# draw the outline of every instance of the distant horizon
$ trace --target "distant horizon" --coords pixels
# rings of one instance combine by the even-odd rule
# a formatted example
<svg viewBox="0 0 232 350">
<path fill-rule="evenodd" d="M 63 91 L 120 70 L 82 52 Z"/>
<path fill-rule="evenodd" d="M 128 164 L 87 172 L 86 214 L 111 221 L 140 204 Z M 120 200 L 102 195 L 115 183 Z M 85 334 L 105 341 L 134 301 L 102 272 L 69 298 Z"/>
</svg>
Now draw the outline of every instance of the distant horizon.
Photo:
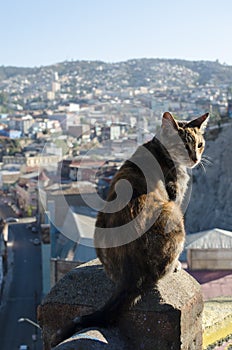
<svg viewBox="0 0 232 350">
<path fill-rule="evenodd" d="M 75 58 L 69 59 L 65 59 L 61 61 L 57 61 L 46 64 L 36 65 L 32 66 L 14 65 L 0 65 L 0 69 L 2 67 L 6 68 L 10 67 L 19 68 L 31 68 L 31 69 L 35 68 L 39 68 L 57 65 L 57 64 L 61 64 L 67 62 L 71 63 L 72 62 L 101 62 L 107 64 L 114 64 L 126 62 L 134 60 L 170 60 L 175 61 L 173 60 L 192 62 L 202 62 L 217 63 L 221 65 L 232 66 L 232 64 L 228 64 L 225 62 L 221 62 L 217 59 L 213 60 L 207 59 L 190 59 L 186 58 L 168 57 L 132 57 L 134 58 L 130 58 L 122 60 L 108 61 L 100 59 L 73 59 Z"/>
</svg>

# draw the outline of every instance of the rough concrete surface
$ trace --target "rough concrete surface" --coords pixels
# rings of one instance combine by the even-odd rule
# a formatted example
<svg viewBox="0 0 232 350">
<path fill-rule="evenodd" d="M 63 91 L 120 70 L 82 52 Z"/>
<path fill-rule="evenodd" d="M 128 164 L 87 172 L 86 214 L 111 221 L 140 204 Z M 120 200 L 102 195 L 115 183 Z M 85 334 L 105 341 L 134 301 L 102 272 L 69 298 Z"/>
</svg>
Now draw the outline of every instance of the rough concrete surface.
<svg viewBox="0 0 232 350">
<path fill-rule="evenodd" d="M 232 123 L 226 126 L 219 134 L 212 138 L 209 132 L 206 132 L 206 147 L 204 155 L 210 158 L 211 165 L 209 164 L 205 164 L 206 173 L 200 165 L 192 170 L 192 190 L 190 203 L 189 203 L 186 215 L 186 232 L 193 233 L 205 230 L 211 228 L 220 228 L 228 230 L 231 230 L 232 224 L 232 180 L 231 182 L 232 174 L 232 136 Z"/>
<path fill-rule="evenodd" d="M 158 286 L 148 293 L 132 308 L 123 314 L 115 328 L 101 329 L 92 329 L 94 340 L 85 329 L 85 336 L 78 335 L 76 339 L 72 339 L 55 349 L 105 349 L 106 345 L 110 349 L 116 349 L 175 350 L 179 349 L 186 350 L 199 350 L 202 346 L 202 316 L 203 302 L 199 284 L 185 271 L 181 271 L 166 276 L 158 282 Z M 38 310 L 38 318 L 43 331 L 45 350 L 49 350 L 51 336 L 55 331 L 77 315 L 89 313 L 103 305 L 112 293 L 114 287 L 112 282 L 107 277 L 97 259 L 96 259 L 73 270 L 55 285 L 43 301 Z"/>
</svg>

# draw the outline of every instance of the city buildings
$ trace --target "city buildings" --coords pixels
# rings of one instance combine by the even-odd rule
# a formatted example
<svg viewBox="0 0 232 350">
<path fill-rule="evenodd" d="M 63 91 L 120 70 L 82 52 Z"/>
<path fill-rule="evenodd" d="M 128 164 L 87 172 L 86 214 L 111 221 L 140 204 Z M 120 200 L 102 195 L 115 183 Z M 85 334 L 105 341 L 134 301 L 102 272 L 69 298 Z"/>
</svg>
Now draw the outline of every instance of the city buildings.
<svg viewBox="0 0 232 350">
<path fill-rule="evenodd" d="M 217 62 L 191 62 L 180 60 L 141 59 L 117 63 L 112 63 L 81 61 L 60 63 L 53 66 L 28 69 L 9 74 L 5 68 L 0 80 L 0 163 L 0 189 L 11 194 L 16 208 L 21 215 L 35 216 L 43 234 L 42 249 L 44 293 L 71 267 L 94 257 L 93 241 L 93 230 L 97 211 L 85 199 L 93 200 L 98 195 L 102 199 L 106 198 L 110 181 L 116 170 L 134 151 L 138 145 L 150 139 L 159 128 L 162 112 L 169 110 L 183 120 L 211 111 L 210 125 L 219 128 L 226 122 L 230 122 L 231 108 L 232 67 L 221 65 Z"/>
</svg>

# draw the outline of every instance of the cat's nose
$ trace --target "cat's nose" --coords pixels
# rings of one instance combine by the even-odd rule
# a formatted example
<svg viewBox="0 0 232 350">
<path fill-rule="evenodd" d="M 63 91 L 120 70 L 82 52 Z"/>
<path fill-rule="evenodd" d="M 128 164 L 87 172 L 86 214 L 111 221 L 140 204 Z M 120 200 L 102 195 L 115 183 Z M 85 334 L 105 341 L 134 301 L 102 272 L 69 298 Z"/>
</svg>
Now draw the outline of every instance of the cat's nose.
<svg viewBox="0 0 232 350">
<path fill-rule="evenodd" d="M 192 157 L 192 161 L 195 163 L 199 162 L 198 161 L 197 156 L 195 155 L 193 156 Z"/>
<path fill-rule="evenodd" d="M 191 159 L 194 163 L 197 162 L 198 158 L 197 160 L 197 154 L 193 149 L 190 154 L 190 157 Z"/>
</svg>

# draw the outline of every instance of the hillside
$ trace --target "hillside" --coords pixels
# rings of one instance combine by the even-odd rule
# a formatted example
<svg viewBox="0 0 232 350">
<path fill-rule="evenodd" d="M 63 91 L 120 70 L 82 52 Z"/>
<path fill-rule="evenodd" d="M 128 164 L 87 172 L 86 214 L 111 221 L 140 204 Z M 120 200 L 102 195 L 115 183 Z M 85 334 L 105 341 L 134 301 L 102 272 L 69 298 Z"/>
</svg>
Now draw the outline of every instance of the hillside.
<svg viewBox="0 0 232 350">
<path fill-rule="evenodd" d="M 113 82 L 117 82 L 123 86 L 128 86 L 132 87 L 141 86 L 148 86 L 158 78 L 160 74 L 172 75 L 170 68 L 174 68 L 177 72 L 177 75 L 186 74 L 186 70 L 191 74 L 193 74 L 196 82 L 200 84 L 204 84 L 210 81 L 226 84 L 232 83 L 232 66 L 228 66 L 215 61 L 191 61 L 176 59 L 145 59 L 136 59 L 115 63 L 109 63 L 98 61 L 67 61 L 48 66 L 33 68 L 8 67 L 0 66 L 0 84 L 3 80 L 19 76 L 24 76 L 24 77 L 32 75 L 34 79 L 40 76 L 42 71 L 54 71 L 58 72 L 60 76 L 67 74 L 74 76 L 80 76 L 90 81 L 93 76 L 94 83 L 98 85 L 98 87 L 102 85 L 110 79 Z M 182 68 L 182 72 L 178 71 L 181 66 Z"/>
<path fill-rule="evenodd" d="M 231 153 L 232 145 L 232 124 L 230 124 L 219 133 L 218 137 L 214 140 L 208 140 L 205 155 L 211 158 L 212 166 L 206 166 L 206 173 L 203 172 L 203 169 L 199 168 L 193 171 L 193 183 L 191 201 L 190 201 L 186 215 L 186 228 L 187 232 L 196 232 L 215 227 L 230 230 L 232 230 L 232 151 Z"/>
<path fill-rule="evenodd" d="M 32 68 L 16 67 L 6 66 L 8 67 L 2 66 L 0 66 L 0 82 L 3 80 L 18 76 L 25 76 L 29 74 L 33 74 L 31 73 L 36 72 L 39 70 Z"/>
</svg>

